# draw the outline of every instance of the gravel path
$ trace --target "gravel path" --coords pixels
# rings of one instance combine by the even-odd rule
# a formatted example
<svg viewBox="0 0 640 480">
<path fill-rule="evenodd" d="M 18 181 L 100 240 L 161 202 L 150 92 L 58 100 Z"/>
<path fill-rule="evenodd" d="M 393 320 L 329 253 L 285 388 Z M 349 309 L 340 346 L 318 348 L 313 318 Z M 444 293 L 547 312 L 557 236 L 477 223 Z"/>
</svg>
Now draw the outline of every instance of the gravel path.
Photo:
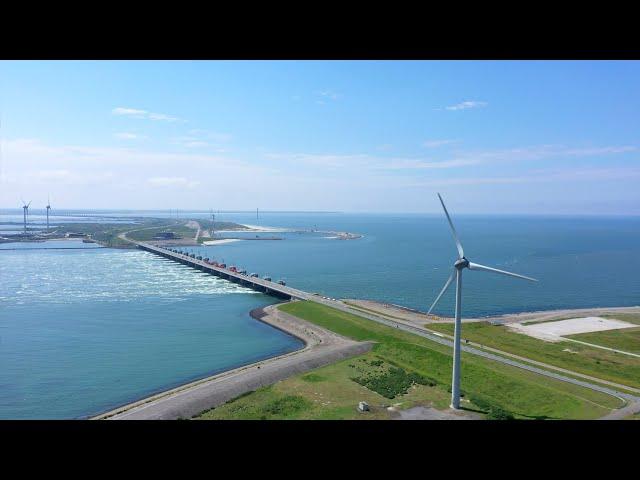
<svg viewBox="0 0 640 480">
<path fill-rule="evenodd" d="M 616 410 L 609 414 L 600 418 L 599 420 L 622 420 L 633 414 L 640 412 L 640 402 L 635 402 L 623 408 Z"/>
</svg>

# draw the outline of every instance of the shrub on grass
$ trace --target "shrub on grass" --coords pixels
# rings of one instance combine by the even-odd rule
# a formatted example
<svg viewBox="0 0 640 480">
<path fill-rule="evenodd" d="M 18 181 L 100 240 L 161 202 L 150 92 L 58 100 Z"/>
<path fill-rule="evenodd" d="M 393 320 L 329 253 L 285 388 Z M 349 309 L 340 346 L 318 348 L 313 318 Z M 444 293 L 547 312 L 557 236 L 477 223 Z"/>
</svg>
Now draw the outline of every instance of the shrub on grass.
<svg viewBox="0 0 640 480">
<path fill-rule="evenodd" d="M 482 410 L 484 410 L 487 414 L 486 418 L 492 420 L 513 420 L 514 418 L 513 414 L 507 411 L 485 399 L 481 397 L 475 396 L 471 397 L 471 401 Z"/>
<path fill-rule="evenodd" d="M 492 420 L 514 420 L 514 416 L 510 413 L 498 407 L 495 406 L 490 409 L 488 414 L 487 414 L 486 418 Z"/>
<path fill-rule="evenodd" d="M 370 374 L 360 377 L 353 377 L 352 380 L 381 395 L 389 399 L 392 399 L 401 394 L 406 394 L 408 390 L 412 385 L 417 384 L 432 386 L 437 385 L 433 379 L 426 377 L 414 372 L 408 373 L 401 368 L 396 367 L 392 367 L 386 372 L 378 375 Z"/>
<path fill-rule="evenodd" d="M 264 412 L 270 415 L 284 415 L 296 413 L 310 406 L 310 402 L 300 396 L 294 395 L 288 395 L 275 399 L 267 403 L 263 408 Z"/>
<path fill-rule="evenodd" d="M 304 381 L 313 383 L 320 382 L 326 380 L 326 377 L 320 375 L 315 373 L 311 373 L 304 375 L 300 378 Z"/>
</svg>

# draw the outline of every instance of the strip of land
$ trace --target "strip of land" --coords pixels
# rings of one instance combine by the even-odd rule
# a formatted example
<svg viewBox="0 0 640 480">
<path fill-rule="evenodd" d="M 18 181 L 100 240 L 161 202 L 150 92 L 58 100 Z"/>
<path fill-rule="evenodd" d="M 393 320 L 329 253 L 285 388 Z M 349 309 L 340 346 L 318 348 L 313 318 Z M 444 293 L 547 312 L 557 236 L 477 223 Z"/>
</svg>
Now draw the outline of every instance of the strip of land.
<svg viewBox="0 0 640 480">
<path fill-rule="evenodd" d="M 96 418 L 131 419 L 160 419 L 189 418 L 204 412 L 203 418 L 435 418 L 440 414 L 422 409 L 420 415 L 398 415 L 398 406 L 431 408 L 435 405 L 445 418 L 452 413 L 447 410 L 448 394 L 439 387 L 413 386 L 400 403 L 384 406 L 384 397 L 352 381 L 359 365 L 369 369 L 363 378 L 395 372 L 394 365 L 427 375 L 437 374 L 443 388 L 450 377 L 450 357 L 450 340 L 410 323 L 354 310 L 341 303 L 322 299 L 322 303 L 338 304 L 345 313 L 313 303 L 297 302 L 287 304 L 286 312 L 272 306 L 263 311 L 253 312 L 255 317 L 304 340 L 307 345 L 303 350 L 231 371 L 163 393 L 101 415 Z M 464 372 L 490 368 L 476 378 L 482 382 L 474 384 L 473 376 L 463 380 L 474 396 L 487 396 L 501 408 L 513 409 L 519 418 L 598 418 L 627 403 L 624 413 L 610 418 L 619 418 L 638 411 L 640 407 L 636 395 L 619 391 L 614 383 L 605 381 L 598 384 L 553 372 L 531 364 L 543 364 L 522 358 L 526 363 L 495 354 L 465 345 L 463 351 L 474 354 L 465 361 Z M 318 410 L 304 415 L 304 410 L 313 406 L 298 395 L 278 396 L 280 390 L 293 389 L 299 393 L 317 380 L 310 379 L 326 377 L 323 372 L 335 372 L 328 377 L 339 376 L 335 391 L 329 387 L 330 399 L 317 392 L 311 398 L 318 401 L 325 399 Z M 384 325 L 367 324 L 366 333 L 351 336 L 348 321 L 354 314 Z M 290 309 L 299 304 L 317 305 L 322 315 L 312 322 Z M 265 415 L 260 409 L 261 402 L 267 402 L 266 412 L 280 411 L 289 404 L 301 409 L 294 417 Z M 372 411 L 364 417 L 354 410 L 357 398 L 372 402 Z M 391 340 L 382 342 L 378 328 L 391 332 Z M 438 367 L 422 356 L 429 351 L 438 358 Z M 325 319 L 336 315 L 348 315 L 336 323 L 323 323 Z M 388 349 L 388 345 L 394 345 L 392 357 L 379 353 Z M 522 399 L 515 398 L 508 390 L 521 391 Z M 496 378 L 488 382 L 486 376 L 491 370 Z M 405 335 L 400 343 L 392 338 L 398 335 Z M 375 351 L 369 353 L 371 342 L 376 342 Z M 386 366 L 373 368 L 369 366 L 383 362 Z M 326 409 L 333 402 L 339 404 L 333 409 Z M 357 362 L 343 359 L 358 356 Z M 574 372 L 550 366 L 557 371 Z M 231 402 L 245 393 L 249 396 Z M 507 397 L 499 393 L 504 386 Z M 624 403 L 616 403 L 615 398 L 624 399 Z M 425 397 L 433 402 L 425 406 Z M 473 360 L 474 355 L 485 359 Z M 431 369 L 419 366 L 422 362 Z M 310 369 L 315 371 L 301 376 Z M 236 416 L 242 411 L 246 416 Z M 254 409 L 261 413 L 249 413 Z M 369 322 L 363 318 L 359 322 Z"/>
<path fill-rule="evenodd" d="M 359 357 L 317 369 L 305 375 L 296 375 L 202 414 L 199 418 L 209 419 L 362 419 L 387 419 L 396 417 L 398 412 L 415 407 L 435 408 L 447 415 L 454 413 L 447 409 L 450 395 L 447 391 L 451 374 L 451 342 L 443 338 L 420 332 L 401 323 L 369 320 L 360 315 L 312 302 L 305 301 L 282 304 L 279 309 L 355 340 L 376 342 L 372 351 Z M 463 357 L 463 404 L 466 414 L 485 413 L 491 418 L 599 418 L 625 405 L 626 401 L 635 403 L 636 397 L 567 377 L 497 356 L 465 347 Z M 358 401 L 368 401 L 371 411 L 358 412 L 356 408 Z M 422 410 L 420 415 L 409 415 L 404 418 L 435 418 Z"/>
<path fill-rule="evenodd" d="M 626 314 L 640 314 L 640 306 L 632 306 L 630 307 L 603 307 L 579 309 L 561 309 L 518 313 L 484 317 L 475 317 L 463 318 L 463 323 L 482 322 L 489 322 L 495 324 L 523 323 L 527 324 L 559 320 L 568 318 Z M 451 317 L 432 315 L 416 310 L 393 304 L 371 300 L 347 299 L 343 303 L 374 313 L 408 321 L 417 325 L 422 325 L 426 323 L 450 323 L 455 320 Z"/>
</svg>

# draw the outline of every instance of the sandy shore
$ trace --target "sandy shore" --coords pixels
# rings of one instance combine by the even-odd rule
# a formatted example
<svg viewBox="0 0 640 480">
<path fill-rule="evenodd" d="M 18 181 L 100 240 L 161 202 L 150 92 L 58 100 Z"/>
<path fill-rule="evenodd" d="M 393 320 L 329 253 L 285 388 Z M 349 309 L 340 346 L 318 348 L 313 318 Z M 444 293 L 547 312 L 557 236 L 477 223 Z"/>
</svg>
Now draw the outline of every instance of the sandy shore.
<svg viewBox="0 0 640 480">
<path fill-rule="evenodd" d="M 273 233 L 278 232 L 292 232 L 293 230 L 289 228 L 276 227 L 262 226 L 243 224 L 238 224 L 245 228 L 240 229 L 226 230 L 225 229 L 215 230 L 215 233 L 227 233 L 250 232 L 254 232 L 258 233 L 263 232 L 269 232 Z"/>
<path fill-rule="evenodd" d="M 140 420 L 145 419 L 169 419 L 190 418 L 204 411 L 222 404 L 242 394 L 312 369 L 367 352 L 373 345 L 369 342 L 356 342 L 280 311 L 274 305 L 261 309 L 251 311 L 252 317 L 299 338 L 305 343 L 305 347 L 300 350 L 245 366 L 191 383 L 121 407 L 97 416 L 92 419 Z"/>
<path fill-rule="evenodd" d="M 231 243 L 239 241 L 242 241 L 242 239 L 216 239 L 218 240 L 213 240 L 203 241 L 203 245 L 207 245 L 208 246 L 213 245 L 217 245 Z"/>
<path fill-rule="evenodd" d="M 262 226 L 255 225 L 243 224 L 243 226 L 252 231 L 265 232 L 287 232 L 292 231 L 291 229 L 287 228 L 278 227 Z"/>
</svg>

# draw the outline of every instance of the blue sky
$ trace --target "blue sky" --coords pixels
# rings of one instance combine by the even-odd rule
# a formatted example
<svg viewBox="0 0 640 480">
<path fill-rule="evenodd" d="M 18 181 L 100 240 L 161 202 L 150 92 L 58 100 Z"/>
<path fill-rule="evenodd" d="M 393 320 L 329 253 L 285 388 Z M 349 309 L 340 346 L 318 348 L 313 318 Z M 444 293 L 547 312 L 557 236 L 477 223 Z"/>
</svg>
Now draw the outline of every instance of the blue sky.
<svg viewBox="0 0 640 480">
<path fill-rule="evenodd" d="M 640 214 L 640 62 L 524 61 L 520 62 L 448 61 L 321 61 L 35 62 L 4 61 L 0 63 L 0 105 L 2 156 L 0 167 L 0 208 L 19 207 L 20 197 L 44 205 L 48 193 L 57 208 L 106 208 L 316 210 L 403 212 L 440 212 L 436 194 L 439 190 L 456 213 Z"/>
</svg>

